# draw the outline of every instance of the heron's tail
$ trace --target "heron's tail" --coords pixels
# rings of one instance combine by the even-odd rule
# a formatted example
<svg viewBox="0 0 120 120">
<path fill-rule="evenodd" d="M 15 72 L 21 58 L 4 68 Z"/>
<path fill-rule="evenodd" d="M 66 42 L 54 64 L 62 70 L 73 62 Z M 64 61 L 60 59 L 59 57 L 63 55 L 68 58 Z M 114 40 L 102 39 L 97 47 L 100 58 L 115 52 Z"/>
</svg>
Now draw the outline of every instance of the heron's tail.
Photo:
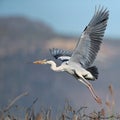
<svg viewBox="0 0 120 120">
<path fill-rule="evenodd" d="M 98 70 L 96 66 L 93 66 L 86 69 L 95 77 L 96 80 L 98 77 L 98 73 L 99 75 Z"/>
</svg>

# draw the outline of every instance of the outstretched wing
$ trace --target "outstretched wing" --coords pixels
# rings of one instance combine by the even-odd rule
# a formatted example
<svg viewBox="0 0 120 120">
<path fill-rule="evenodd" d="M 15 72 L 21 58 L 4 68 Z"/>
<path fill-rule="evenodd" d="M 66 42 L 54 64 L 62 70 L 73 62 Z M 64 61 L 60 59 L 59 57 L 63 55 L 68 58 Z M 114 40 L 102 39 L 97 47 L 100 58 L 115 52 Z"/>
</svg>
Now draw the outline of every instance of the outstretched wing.
<svg viewBox="0 0 120 120">
<path fill-rule="evenodd" d="M 105 10 L 102 6 L 102 8 L 98 8 L 95 12 L 93 17 L 88 25 L 84 30 L 73 53 L 70 59 L 70 61 L 74 62 L 79 63 L 85 68 L 88 68 L 93 63 L 100 48 L 100 45 L 102 41 L 104 34 L 107 24 L 108 16 L 109 16 L 109 12 L 106 8 Z"/>
<path fill-rule="evenodd" d="M 52 49 L 50 49 L 50 51 L 51 55 L 55 57 L 57 59 L 61 60 L 62 62 L 67 61 L 69 60 L 72 54 L 72 51 L 65 50 L 54 48 Z"/>
</svg>

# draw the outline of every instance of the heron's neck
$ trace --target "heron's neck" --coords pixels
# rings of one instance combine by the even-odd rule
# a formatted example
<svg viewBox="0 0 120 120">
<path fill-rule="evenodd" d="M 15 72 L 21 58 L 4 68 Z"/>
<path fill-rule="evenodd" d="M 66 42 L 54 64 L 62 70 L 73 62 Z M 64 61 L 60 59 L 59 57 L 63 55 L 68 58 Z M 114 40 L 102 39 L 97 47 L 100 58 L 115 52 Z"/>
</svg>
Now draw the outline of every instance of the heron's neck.
<svg viewBox="0 0 120 120">
<path fill-rule="evenodd" d="M 62 71 L 62 70 L 61 66 L 59 66 L 57 67 L 55 62 L 53 61 L 46 61 L 48 62 L 46 63 L 51 65 L 51 69 L 54 71 Z"/>
</svg>

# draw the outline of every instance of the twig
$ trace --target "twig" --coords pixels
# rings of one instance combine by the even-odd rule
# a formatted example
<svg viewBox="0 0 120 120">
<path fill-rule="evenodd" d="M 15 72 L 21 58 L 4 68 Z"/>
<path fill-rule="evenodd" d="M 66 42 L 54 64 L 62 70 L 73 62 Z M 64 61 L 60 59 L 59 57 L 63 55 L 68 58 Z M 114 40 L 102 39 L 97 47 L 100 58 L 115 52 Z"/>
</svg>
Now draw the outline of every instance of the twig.
<svg viewBox="0 0 120 120">
<path fill-rule="evenodd" d="M 33 102 L 31 106 L 29 107 L 32 108 L 34 104 L 38 101 L 38 98 L 36 98 Z"/>
<path fill-rule="evenodd" d="M 8 111 L 14 104 L 14 103 L 24 96 L 27 96 L 28 94 L 28 92 L 25 92 L 21 94 L 15 98 L 9 103 L 11 104 L 7 104 L 9 105 L 2 111 L 4 112 Z"/>
<path fill-rule="evenodd" d="M 119 117 L 113 115 L 105 117 L 101 116 L 98 116 L 94 117 L 84 114 L 83 117 L 86 117 L 94 120 L 97 119 L 105 119 L 106 120 L 107 119 L 114 118 L 118 119 Z"/>
<path fill-rule="evenodd" d="M 32 110 L 33 106 L 38 100 L 38 98 L 35 98 L 35 99 L 30 106 L 30 107 L 27 108 L 26 112 L 30 112 Z"/>
<path fill-rule="evenodd" d="M 33 106 L 38 100 L 38 98 L 37 98 L 31 103 L 33 104 L 29 105 L 31 106 L 26 109 L 25 120 L 35 120 L 35 116 Z"/>
</svg>

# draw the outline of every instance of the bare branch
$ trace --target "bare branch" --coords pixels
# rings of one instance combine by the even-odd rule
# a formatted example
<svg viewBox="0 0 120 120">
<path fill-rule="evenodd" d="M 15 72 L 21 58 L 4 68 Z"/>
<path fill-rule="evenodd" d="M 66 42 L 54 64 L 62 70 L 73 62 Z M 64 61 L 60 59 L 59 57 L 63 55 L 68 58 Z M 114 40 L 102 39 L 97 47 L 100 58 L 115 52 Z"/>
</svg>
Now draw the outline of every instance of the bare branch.
<svg viewBox="0 0 120 120">
<path fill-rule="evenodd" d="M 14 104 L 14 103 L 24 96 L 27 96 L 28 94 L 28 92 L 25 92 L 21 94 L 13 99 L 10 103 L 11 104 L 7 104 L 9 105 L 2 111 L 4 112 L 8 111 Z"/>
</svg>

